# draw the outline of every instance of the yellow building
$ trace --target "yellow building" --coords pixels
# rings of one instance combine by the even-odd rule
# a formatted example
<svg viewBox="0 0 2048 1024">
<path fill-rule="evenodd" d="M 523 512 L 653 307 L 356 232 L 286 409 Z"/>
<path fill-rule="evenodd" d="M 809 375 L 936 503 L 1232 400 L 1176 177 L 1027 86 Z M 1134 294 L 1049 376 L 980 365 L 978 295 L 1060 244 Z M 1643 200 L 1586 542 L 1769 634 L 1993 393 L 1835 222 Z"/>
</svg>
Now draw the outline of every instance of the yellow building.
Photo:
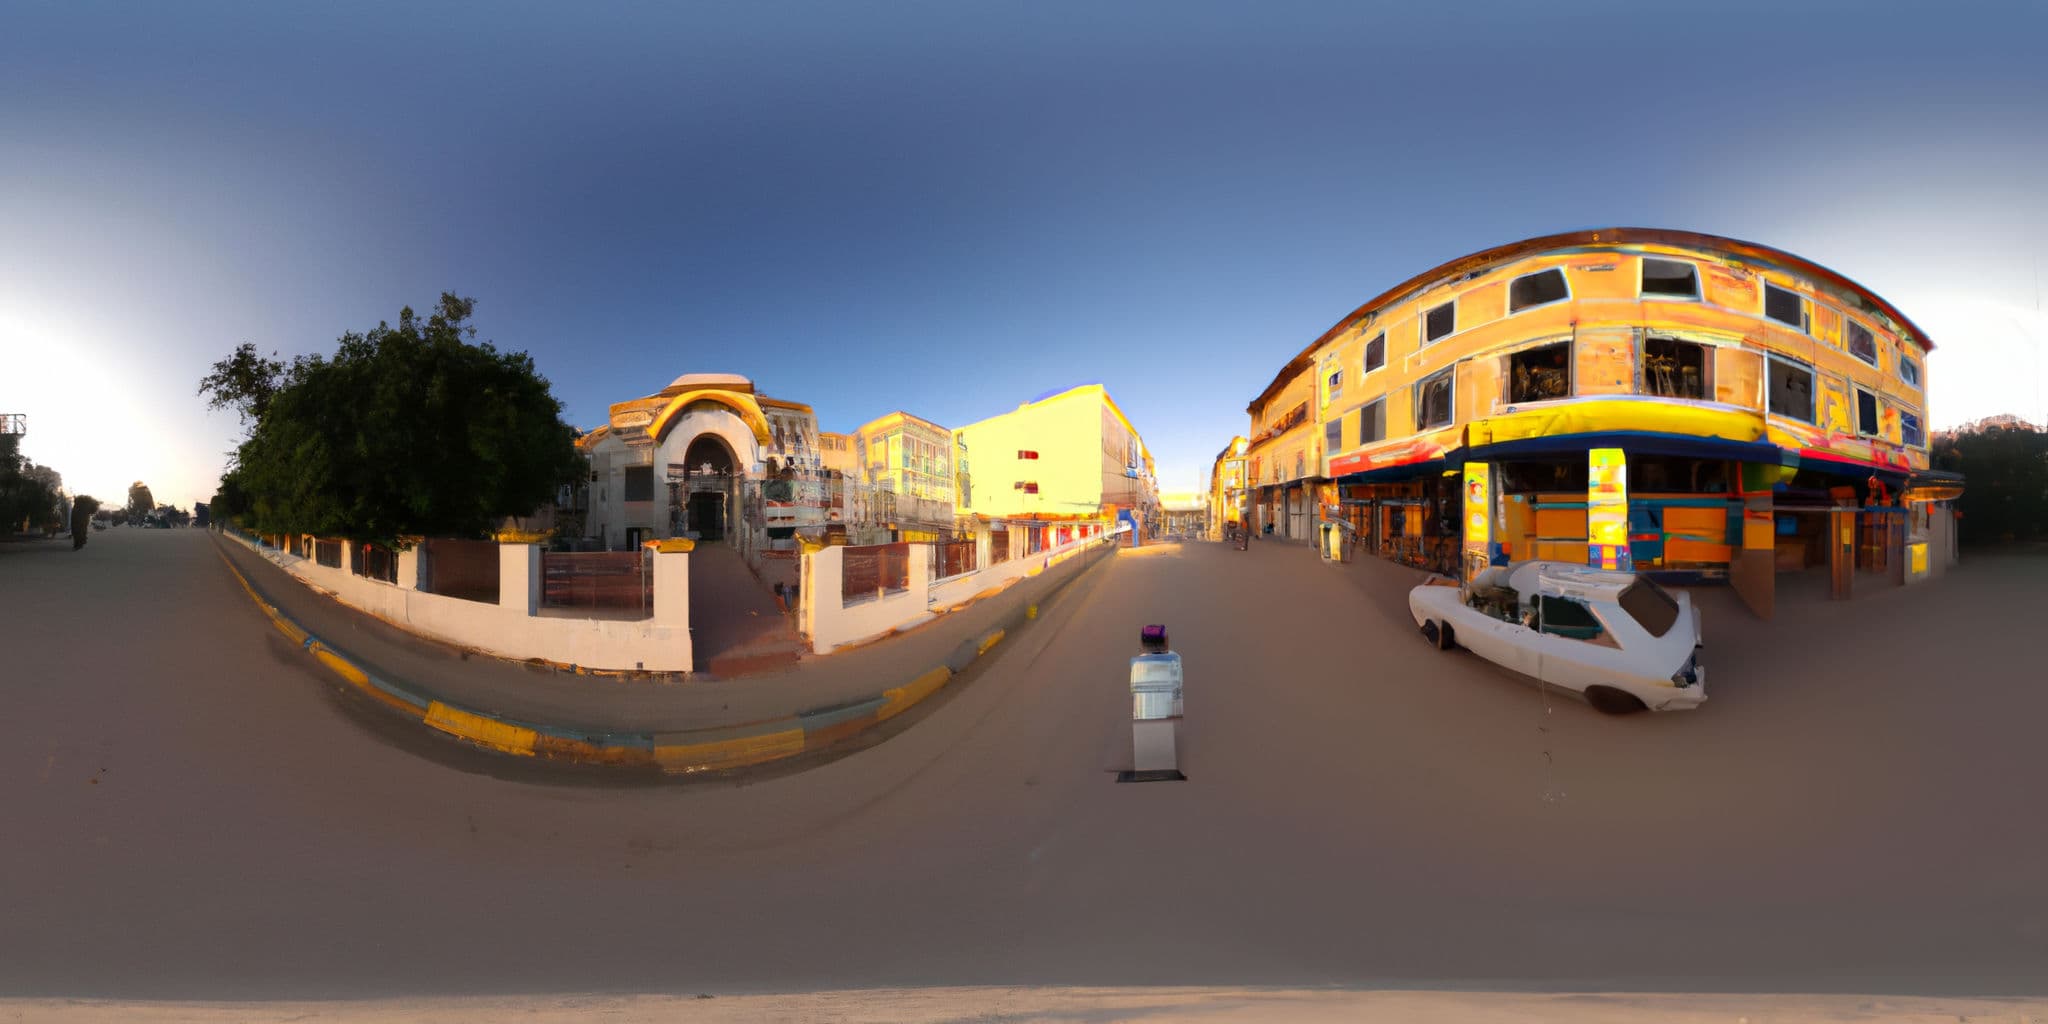
<svg viewBox="0 0 2048 1024">
<path fill-rule="evenodd" d="M 845 433 L 819 432 L 818 437 L 818 449 L 823 466 L 827 471 L 837 473 L 844 477 L 856 476 L 857 465 L 854 453 L 853 436 Z"/>
<path fill-rule="evenodd" d="M 938 424 L 898 410 L 863 425 L 853 433 L 853 460 L 860 482 L 894 498 L 874 518 L 894 523 L 895 539 L 903 541 L 937 540 L 954 527 L 952 451 L 952 432 Z"/>
<path fill-rule="evenodd" d="M 1208 537 L 1212 540 L 1222 540 L 1227 527 L 1246 521 L 1250 500 L 1246 485 L 1246 453 L 1249 443 L 1247 438 L 1238 435 L 1219 453 L 1212 465 L 1209 495 Z"/>
<path fill-rule="evenodd" d="M 1316 383 L 1311 366 L 1298 360 L 1289 363 L 1248 407 L 1251 433 L 1245 457 L 1252 529 L 1279 538 L 1308 539 L 1311 532 L 1312 508 L 1323 469 L 1323 455 L 1316 414 Z"/>
<path fill-rule="evenodd" d="M 1139 434 L 1101 384 L 1086 384 L 1044 396 L 1019 406 L 1016 410 L 954 430 L 959 459 L 957 498 L 960 513 L 985 521 L 1024 524 L 1038 534 L 1042 524 L 1086 524 L 1093 527 L 1113 526 L 1118 520 L 1128 521 L 1139 537 L 1152 535 L 1161 526 L 1153 461 Z"/>
<path fill-rule="evenodd" d="M 1343 509 L 1365 544 L 1384 555 L 1440 568 L 1543 556 L 1732 581 L 1754 608 L 1769 611 L 1772 567 L 1832 566 L 1842 592 L 1855 567 L 1899 578 L 1934 524 L 1924 499 L 1952 494 L 1961 481 L 1927 473 L 1926 334 L 1887 301 L 1825 267 L 1766 246 L 1695 233 L 1646 229 L 1609 229 L 1553 235 L 1500 246 L 1424 271 L 1360 307 L 1302 350 L 1254 403 L 1253 479 L 1263 487 L 1321 475 L 1318 505 Z M 1295 462 L 1319 454 L 1321 465 L 1305 473 Z M 1303 400 L 1313 438 L 1300 440 Z"/>
</svg>

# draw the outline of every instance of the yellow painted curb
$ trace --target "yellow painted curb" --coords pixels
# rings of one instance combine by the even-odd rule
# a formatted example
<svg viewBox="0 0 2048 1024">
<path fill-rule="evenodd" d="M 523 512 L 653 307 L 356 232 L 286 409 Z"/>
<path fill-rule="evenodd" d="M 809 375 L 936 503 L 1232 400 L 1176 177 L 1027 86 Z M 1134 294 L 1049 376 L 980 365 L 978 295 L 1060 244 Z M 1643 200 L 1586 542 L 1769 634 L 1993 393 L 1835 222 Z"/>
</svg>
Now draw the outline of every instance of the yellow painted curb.
<svg viewBox="0 0 2048 1024">
<path fill-rule="evenodd" d="M 366 689 L 370 688 L 367 675 L 360 669 L 320 643 L 314 643 L 309 648 L 314 657 L 332 671 L 354 686 Z"/>
<path fill-rule="evenodd" d="M 666 772 L 683 772 L 738 767 L 779 759 L 804 752 L 805 735 L 801 727 L 783 731 L 714 742 L 682 745 L 657 745 L 654 749 L 654 759 Z"/>
<path fill-rule="evenodd" d="M 463 739 L 504 752 L 526 756 L 532 756 L 538 735 L 534 730 L 507 724 L 449 706 L 439 701 L 432 701 L 424 718 L 425 724 Z"/>
<path fill-rule="evenodd" d="M 978 648 L 978 654 L 985 654 L 1005 637 L 1007 631 L 999 629 L 981 642 Z"/>
<path fill-rule="evenodd" d="M 877 722 L 885 721 L 906 710 L 934 692 L 950 680 L 952 674 L 949 668 L 940 666 L 921 675 L 905 686 L 883 691 L 885 703 L 877 713 Z"/>
</svg>

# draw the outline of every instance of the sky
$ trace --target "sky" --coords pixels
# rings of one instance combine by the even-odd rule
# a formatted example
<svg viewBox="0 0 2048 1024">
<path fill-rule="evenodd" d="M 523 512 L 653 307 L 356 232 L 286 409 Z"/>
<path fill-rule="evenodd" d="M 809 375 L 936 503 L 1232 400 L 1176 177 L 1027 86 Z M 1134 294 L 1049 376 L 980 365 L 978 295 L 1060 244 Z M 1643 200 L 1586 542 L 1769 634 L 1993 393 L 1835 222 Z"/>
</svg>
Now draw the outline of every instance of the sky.
<svg viewBox="0 0 2048 1024">
<path fill-rule="evenodd" d="M 118 497 L 138 478 L 163 502 L 206 501 L 242 427 L 194 393 L 208 366 L 244 341 L 281 354 L 332 352 L 335 339 L 453 291 L 477 299 L 480 336 L 533 355 L 577 427 L 601 425 L 609 404 L 652 393 L 685 372 L 740 372 L 767 394 L 813 404 L 822 429 L 844 431 L 897 408 L 955 427 L 1084 380 L 1104 383 L 1154 451 L 1162 490 L 1202 488 L 1215 453 L 1247 426 L 1245 407 L 1287 360 L 1357 306 L 1411 275 L 1473 250 L 1554 231 L 1624 225 L 1699 230 L 1774 245 L 1831 267 L 1893 301 L 1931 335 L 1929 422 L 1939 427 L 2006 411 L 2048 421 L 2048 56 L 2048 4 L 1532 4 L 878 3 L 854 4 L 116 4 L 0 1 L 0 411 L 29 415 L 24 454 L 63 472 L 69 490 Z"/>
</svg>

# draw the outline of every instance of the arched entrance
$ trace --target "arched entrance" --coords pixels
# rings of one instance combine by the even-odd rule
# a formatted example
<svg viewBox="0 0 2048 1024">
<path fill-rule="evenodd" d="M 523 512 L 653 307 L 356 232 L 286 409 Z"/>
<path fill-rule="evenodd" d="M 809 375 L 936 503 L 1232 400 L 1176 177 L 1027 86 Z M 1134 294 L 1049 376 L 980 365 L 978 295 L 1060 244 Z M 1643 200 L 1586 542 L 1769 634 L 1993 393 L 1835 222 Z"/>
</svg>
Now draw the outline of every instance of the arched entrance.
<svg viewBox="0 0 2048 1024">
<path fill-rule="evenodd" d="M 711 541 L 726 539 L 736 497 L 739 472 L 734 454 L 726 441 L 714 433 L 703 433 L 692 439 L 685 451 L 682 480 L 672 484 L 671 513 L 677 532 L 695 531 L 700 540 Z"/>
</svg>

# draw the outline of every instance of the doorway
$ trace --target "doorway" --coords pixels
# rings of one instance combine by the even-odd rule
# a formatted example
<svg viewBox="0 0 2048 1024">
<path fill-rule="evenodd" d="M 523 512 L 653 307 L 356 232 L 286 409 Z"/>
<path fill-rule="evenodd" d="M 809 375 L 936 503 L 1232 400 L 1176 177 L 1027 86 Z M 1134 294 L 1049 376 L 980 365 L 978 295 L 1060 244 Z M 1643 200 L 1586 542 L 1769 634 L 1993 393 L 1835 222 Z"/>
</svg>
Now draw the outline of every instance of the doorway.
<svg viewBox="0 0 2048 1024">
<path fill-rule="evenodd" d="M 696 532 L 701 540 L 714 541 L 723 539 L 725 523 L 725 495 L 720 492 L 696 492 L 689 495 L 688 522 L 692 530 Z"/>
</svg>

